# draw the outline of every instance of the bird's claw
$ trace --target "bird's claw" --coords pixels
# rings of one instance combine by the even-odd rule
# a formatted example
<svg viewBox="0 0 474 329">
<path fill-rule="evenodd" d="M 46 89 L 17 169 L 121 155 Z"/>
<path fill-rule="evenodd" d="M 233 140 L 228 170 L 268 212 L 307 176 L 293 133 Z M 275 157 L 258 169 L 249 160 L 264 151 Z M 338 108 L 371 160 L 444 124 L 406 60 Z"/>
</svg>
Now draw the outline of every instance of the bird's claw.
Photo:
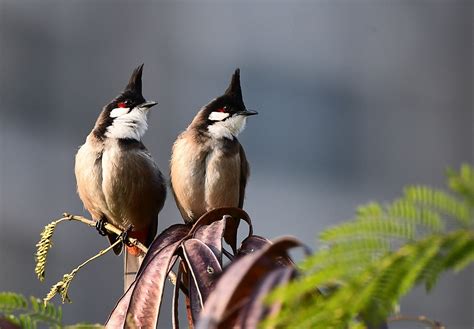
<svg viewBox="0 0 474 329">
<path fill-rule="evenodd" d="M 128 242 L 129 234 L 129 233 L 132 229 L 132 225 L 131 225 L 126 229 L 119 235 L 119 239 L 125 244 L 128 245 L 130 245 L 129 240 Z"/>
<path fill-rule="evenodd" d="M 106 236 L 107 234 L 107 229 L 106 231 L 105 226 L 106 221 L 105 219 L 101 219 L 96 222 L 96 228 L 98 232 L 101 236 Z"/>
</svg>

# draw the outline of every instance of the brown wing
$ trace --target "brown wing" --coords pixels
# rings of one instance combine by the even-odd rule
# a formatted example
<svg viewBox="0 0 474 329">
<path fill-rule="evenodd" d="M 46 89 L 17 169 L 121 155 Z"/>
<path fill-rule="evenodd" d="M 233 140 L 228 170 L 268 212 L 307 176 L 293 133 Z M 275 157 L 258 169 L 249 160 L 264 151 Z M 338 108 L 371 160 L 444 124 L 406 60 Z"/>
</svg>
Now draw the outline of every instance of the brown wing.
<svg viewBox="0 0 474 329">
<path fill-rule="evenodd" d="M 107 204 L 108 208 L 112 215 L 109 219 L 114 224 L 118 225 L 123 228 L 127 228 L 131 223 L 136 231 L 150 230 L 149 237 L 146 242 L 151 242 L 152 237 L 156 234 L 156 225 L 158 213 L 162 209 L 166 195 L 166 186 L 163 178 L 155 163 L 143 145 L 131 147 L 131 144 L 126 152 L 118 152 L 112 149 L 104 152 L 103 163 L 103 177 L 102 188 Z"/>
<path fill-rule="evenodd" d="M 193 219 L 188 216 L 185 210 L 182 206 L 173 188 L 172 180 L 171 182 L 170 180 L 170 187 L 173 194 L 173 197 L 180 213 L 185 222 L 191 222 Z"/>
<path fill-rule="evenodd" d="M 245 195 L 245 190 L 247 181 L 250 174 L 250 171 L 249 164 L 246 157 L 244 150 L 241 144 L 239 142 L 239 152 L 241 164 L 240 171 L 240 181 L 239 202 L 239 208 L 243 208 L 244 199 Z"/>
<path fill-rule="evenodd" d="M 245 195 L 245 190 L 247 181 L 250 174 L 250 170 L 248 162 L 243 148 L 239 142 L 239 146 L 240 168 L 239 201 L 238 208 L 243 208 L 243 206 Z M 235 246 L 237 242 L 237 234 L 236 234 L 240 221 L 236 217 L 235 219 L 226 223 L 226 232 L 224 235 L 224 239 L 230 246 Z"/>
<path fill-rule="evenodd" d="M 107 217 L 109 214 L 101 185 L 102 181 L 102 157 L 103 147 L 102 143 L 95 138 L 94 135 L 89 135 L 85 144 L 81 146 L 76 155 L 75 162 L 75 172 L 78 194 L 84 205 L 84 207 L 91 215 L 93 219 L 97 221 L 101 219 L 108 221 Z M 112 234 L 108 234 L 108 239 L 112 245 L 116 240 L 118 235 Z M 122 247 L 121 243 L 114 248 L 115 254 L 120 254 Z"/>
</svg>

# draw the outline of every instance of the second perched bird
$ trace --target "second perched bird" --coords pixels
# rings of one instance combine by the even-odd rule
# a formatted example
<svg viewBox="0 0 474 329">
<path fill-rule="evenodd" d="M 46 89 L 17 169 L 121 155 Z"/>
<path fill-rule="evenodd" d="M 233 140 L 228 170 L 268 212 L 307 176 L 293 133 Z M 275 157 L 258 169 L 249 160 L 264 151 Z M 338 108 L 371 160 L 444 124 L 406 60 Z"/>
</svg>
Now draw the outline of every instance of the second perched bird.
<svg viewBox="0 0 474 329">
<path fill-rule="evenodd" d="M 152 157 L 143 144 L 141 140 L 147 128 L 147 113 L 156 102 L 146 102 L 142 94 L 142 76 L 143 64 L 135 69 L 124 91 L 103 108 L 93 129 L 76 155 L 75 170 L 78 192 L 84 206 L 98 223 L 99 233 L 104 220 L 125 230 L 132 224 L 131 235 L 147 246 L 152 242 L 157 230 L 158 213 L 162 209 L 166 195 L 166 185 L 162 175 Z M 125 289 L 131 284 L 141 261 L 142 256 L 136 247 L 128 247 L 125 256 Z M 113 243 L 117 237 L 109 234 L 109 240 Z M 120 253 L 121 245 L 113 251 Z"/>
<path fill-rule="evenodd" d="M 244 150 L 237 139 L 238 134 L 244 129 L 247 117 L 258 113 L 246 109 L 243 101 L 240 83 L 240 72 L 238 68 L 233 75 L 229 86 L 223 95 L 213 100 L 199 111 L 189 126 L 177 139 L 173 147 L 171 161 L 171 186 L 178 207 L 185 222 L 192 223 L 205 213 L 213 209 L 221 207 L 237 207 L 242 208 L 247 180 L 249 175 L 249 167 Z"/>
</svg>

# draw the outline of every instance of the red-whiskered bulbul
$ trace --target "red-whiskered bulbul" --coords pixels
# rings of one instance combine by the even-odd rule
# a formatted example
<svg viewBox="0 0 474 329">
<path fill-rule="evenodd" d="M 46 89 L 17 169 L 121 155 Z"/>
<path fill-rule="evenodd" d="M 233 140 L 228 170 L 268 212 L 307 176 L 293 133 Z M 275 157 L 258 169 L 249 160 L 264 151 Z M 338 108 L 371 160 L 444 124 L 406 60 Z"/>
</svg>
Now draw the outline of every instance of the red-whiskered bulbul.
<svg viewBox="0 0 474 329">
<path fill-rule="evenodd" d="M 246 109 L 243 101 L 240 83 L 240 72 L 238 68 L 234 73 L 229 86 L 223 95 L 214 99 L 200 110 L 186 130 L 179 135 L 173 146 L 170 168 L 171 172 L 171 186 L 178 207 L 185 222 L 192 223 L 205 213 L 213 209 L 221 207 L 237 207 L 242 208 L 247 180 L 249 176 L 249 167 L 244 150 L 237 139 L 238 134 L 244 129 L 247 117 L 258 113 Z"/>
<path fill-rule="evenodd" d="M 142 64 L 134 70 L 124 91 L 103 108 L 92 131 L 87 137 L 85 144 L 81 146 L 76 155 L 75 170 L 78 193 L 86 209 L 97 222 L 97 228 L 104 236 L 103 222 L 109 222 L 124 230 L 132 226 L 129 236 L 134 237 L 147 246 L 151 244 L 157 230 L 158 214 L 163 207 L 166 196 L 166 185 L 162 174 L 148 151 L 142 142 L 142 137 L 147 129 L 147 114 L 150 108 L 158 103 L 145 100 L 142 94 Z M 143 257 L 138 248 L 126 246 L 124 271 L 124 279 L 125 289 L 132 283 Z M 118 236 L 107 234 L 111 243 L 115 242 Z M 122 246 L 113 249 L 116 254 L 120 253 Z"/>
</svg>

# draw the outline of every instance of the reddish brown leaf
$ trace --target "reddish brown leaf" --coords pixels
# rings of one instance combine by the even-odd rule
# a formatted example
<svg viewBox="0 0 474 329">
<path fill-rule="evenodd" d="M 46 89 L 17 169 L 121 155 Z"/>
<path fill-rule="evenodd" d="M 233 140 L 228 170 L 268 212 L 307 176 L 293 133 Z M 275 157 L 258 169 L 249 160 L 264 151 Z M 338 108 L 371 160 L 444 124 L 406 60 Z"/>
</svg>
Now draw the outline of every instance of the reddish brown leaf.
<svg viewBox="0 0 474 329">
<path fill-rule="evenodd" d="M 133 282 L 125 293 L 120 299 L 117 303 L 111 314 L 106 322 L 105 327 L 110 329 L 119 328 L 123 328 L 125 323 L 127 311 L 132 293 L 135 286 L 135 282 Z"/>
<path fill-rule="evenodd" d="M 193 329 L 194 327 L 195 320 L 193 318 L 193 313 L 200 312 L 198 311 L 192 310 L 191 306 L 195 306 L 199 304 L 197 302 L 191 303 L 191 298 L 193 298 L 193 296 L 197 296 L 195 291 L 192 291 L 191 287 L 192 287 L 191 283 L 193 282 L 188 269 L 187 268 L 185 264 L 185 262 L 181 261 L 181 265 L 183 270 L 182 274 L 183 278 L 183 282 L 186 286 L 187 290 L 187 294 L 185 300 L 186 310 L 186 314 L 188 322 L 189 329 Z"/>
<path fill-rule="evenodd" d="M 223 218 L 210 224 L 203 225 L 197 229 L 194 235 L 194 238 L 202 242 L 210 248 L 216 257 L 219 262 L 222 262 L 222 240 L 224 232 L 226 225 L 226 220 L 224 216 Z"/>
<path fill-rule="evenodd" d="M 189 269 L 194 282 L 198 288 L 199 298 L 201 305 L 205 302 L 214 285 L 216 280 L 222 271 L 220 263 L 209 247 L 202 242 L 196 239 L 189 239 L 183 243 L 183 252 Z"/>
<path fill-rule="evenodd" d="M 163 251 L 166 247 L 171 245 L 174 246 L 173 253 L 180 243 L 186 236 L 190 229 L 189 226 L 178 224 L 170 227 L 164 231 L 153 241 L 137 275 L 137 279 L 141 277 L 143 271 L 147 270 L 151 261 L 152 262 L 159 254 L 159 259 L 164 257 Z M 106 323 L 106 328 L 122 328 L 125 324 L 131 301 L 141 298 L 139 293 L 135 292 L 137 280 L 135 280 L 124 295 L 119 300 Z M 159 302 L 161 302 L 161 296 L 164 284 L 164 282 L 160 284 L 154 285 L 155 281 L 154 280 L 149 283 L 149 289 L 154 291 L 154 295 L 160 295 Z M 165 277 L 166 277 L 169 264 L 161 270 L 165 273 Z M 170 261 L 173 255 L 165 255 Z"/>
<path fill-rule="evenodd" d="M 179 288 L 181 284 L 182 270 L 181 263 L 179 263 L 178 266 L 178 271 L 176 277 L 176 283 L 174 287 L 173 294 L 172 312 L 173 314 L 172 321 L 173 329 L 179 329 L 179 309 L 178 311 L 179 303 L 179 295 L 180 293 Z"/>
<path fill-rule="evenodd" d="M 191 274 L 190 274 L 188 278 L 189 296 L 188 314 L 188 318 L 191 317 L 193 323 L 196 323 L 199 317 L 199 315 L 202 309 L 201 302 L 201 298 L 202 298 L 199 292 L 195 282 Z"/>
<path fill-rule="evenodd" d="M 143 328 L 155 328 L 157 323 L 164 287 L 169 269 L 172 265 L 173 256 L 181 241 L 178 241 L 165 247 L 156 255 L 152 258 L 136 279 L 135 284 L 127 312 L 127 317 L 130 313 L 136 327 Z"/>
<path fill-rule="evenodd" d="M 185 238 L 189 233 L 191 229 L 190 225 L 180 224 L 174 224 L 166 229 L 157 236 L 154 240 L 150 246 L 148 251 L 139 269 L 138 274 L 144 268 L 151 259 L 165 247 L 177 241 Z"/>
<path fill-rule="evenodd" d="M 225 207 L 221 208 L 217 208 L 208 212 L 199 218 L 197 222 L 193 226 L 190 233 L 194 234 L 199 227 L 203 225 L 208 225 L 213 222 L 221 219 L 225 216 L 231 216 L 233 219 L 227 219 L 226 228 L 224 234 L 224 240 L 230 245 L 234 252 L 234 254 L 236 253 L 237 233 L 238 223 L 241 219 L 248 223 L 249 227 L 249 235 L 253 235 L 253 229 L 252 224 L 250 218 L 247 213 L 243 210 L 238 208 L 232 207 Z"/>
<path fill-rule="evenodd" d="M 281 302 L 274 302 L 270 307 L 263 302 L 268 293 L 277 286 L 287 283 L 293 276 L 295 269 L 289 267 L 287 268 L 279 268 L 269 273 L 261 281 L 256 289 L 253 293 L 249 301 L 240 313 L 239 319 L 240 327 L 245 328 L 257 328 L 260 321 L 268 315 L 273 315 L 278 313 L 281 308 Z"/>
<path fill-rule="evenodd" d="M 242 243 L 238 251 L 237 255 L 240 256 L 246 255 L 258 250 L 259 250 L 273 243 L 269 240 L 263 237 L 256 235 L 251 235 L 242 241 Z"/>
<path fill-rule="evenodd" d="M 202 242 L 196 239 L 191 239 L 184 242 L 182 246 L 186 265 L 189 271 L 190 310 L 194 323 L 198 319 L 202 306 L 213 287 L 217 278 L 222 271 L 221 266 L 215 255 L 209 247 Z"/>
<path fill-rule="evenodd" d="M 299 241 L 290 237 L 286 237 L 278 240 L 262 249 L 242 257 L 234 261 L 226 270 L 217 283 L 214 289 L 208 298 L 200 317 L 197 328 L 201 329 L 224 328 L 231 328 L 236 319 L 236 315 L 240 308 L 244 306 L 248 301 L 257 285 L 266 274 L 274 269 L 283 266 L 275 260 L 286 254 L 287 250 L 294 247 L 301 246 Z"/>
</svg>

